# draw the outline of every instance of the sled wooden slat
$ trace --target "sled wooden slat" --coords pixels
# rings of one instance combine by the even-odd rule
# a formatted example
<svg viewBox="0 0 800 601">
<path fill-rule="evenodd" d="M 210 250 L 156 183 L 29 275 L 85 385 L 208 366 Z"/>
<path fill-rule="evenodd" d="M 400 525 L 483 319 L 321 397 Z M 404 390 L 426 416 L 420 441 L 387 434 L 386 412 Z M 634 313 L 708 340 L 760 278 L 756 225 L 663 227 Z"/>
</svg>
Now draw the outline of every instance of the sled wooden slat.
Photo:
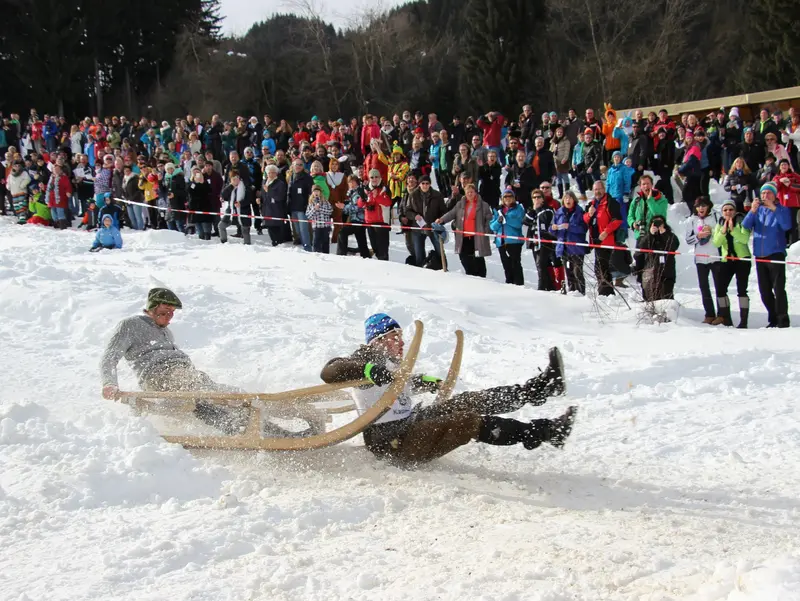
<svg viewBox="0 0 800 601">
<path fill-rule="evenodd" d="M 415 365 L 421 343 L 424 327 L 421 321 L 416 321 L 415 334 L 405 358 L 400 367 L 394 374 L 394 381 L 372 407 L 353 421 L 341 427 L 325 433 L 306 437 L 292 438 L 265 438 L 261 436 L 261 407 L 250 405 L 251 409 L 250 423 L 243 435 L 233 436 L 164 436 L 166 441 L 183 445 L 187 448 L 226 450 L 254 450 L 277 451 L 308 450 L 326 447 L 345 441 L 357 435 L 389 411 L 399 394 L 403 391 Z M 285 399 L 284 393 L 273 393 Z M 244 395 L 252 401 L 253 395 Z"/>
<path fill-rule="evenodd" d="M 321 397 L 339 390 L 365 385 L 371 383 L 367 380 L 355 380 L 346 382 L 331 384 L 324 384 L 281 392 L 271 393 L 230 393 L 211 391 L 143 391 L 121 392 L 119 397 L 122 402 L 134 401 L 143 399 L 188 400 L 239 401 L 236 406 L 249 406 L 247 402 L 258 401 L 270 402 L 279 401 L 288 401 L 300 399 L 308 399 L 312 397 Z"/>
<path fill-rule="evenodd" d="M 456 345 L 454 353 L 446 378 L 441 385 L 434 402 L 439 403 L 449 399 L 456 385 L 460 371 L 463 353 L 464 338 L 463 331 L 457 329 L 456 333 Z M 323 409 L 330 415 L 334 415 L 346 413 L 357 410 L 354 404 Z"/>
<path fill-rule="evenodd" d="M 441 384 L 434 403 L 439 403 L 449 399 L 456 385 L 460 371 L 463 353 L 464 337 L 462 330 L 456 330 L 456 345 L 454 353 L 446 378 Z"/>
</svg>

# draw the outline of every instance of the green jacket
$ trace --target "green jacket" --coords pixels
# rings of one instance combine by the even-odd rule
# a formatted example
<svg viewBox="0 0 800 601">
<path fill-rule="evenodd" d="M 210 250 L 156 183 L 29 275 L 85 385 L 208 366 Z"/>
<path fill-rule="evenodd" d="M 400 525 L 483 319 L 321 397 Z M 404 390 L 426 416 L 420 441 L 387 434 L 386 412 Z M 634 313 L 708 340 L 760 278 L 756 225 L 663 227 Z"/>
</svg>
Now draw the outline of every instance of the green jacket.
<svg viewBox="0 0 800 601">
<path fill-rule="evenodd" d="M 37 216 L 46 221 L 51 221 L 51 215 L 50 210 L 46 204 L 41 201 L 42 193 L 37 193 L 29 202 L 28 208 L 29 212 L 36 216 Z"/>
<path fill-rule="evenodd" d="M 318 175 L 313 177 L 314 184 L 319 186 L 322 191 L 322 195 L 325 200 L 329 200 L 330 194 L 330 189 L 327 183 L 325 176 Z"/>
<path fill-rule="evenodd" d="M 737 257 L 744 258 L 750 258 L 751 254 L 749 246 L 749 242 L 751 231 L 742 227 L 741 222 L 738 222 L 731 233 L 733 240 L 734 250 Z M 712 237 L 712 244 L 721 249 L 722 262 L 726 262 L 729 254 L 727 235 L 723 233 L 721 224 L 717 224 L 714 229 Z"/>
<path fill-rule="evenodd" d="M 641 192 L 634 198 L 630 204 L 627 220 L 630 229 L 634 231 L 635 238 L 638 240 L 641 232 L 650 222 L 656 216 L 662 216 L 666 221 L 669 203 L 666 197 L 662 195 L 660 191 L 653 189 L 651 196 L 646 199 Z"/>
</svg>

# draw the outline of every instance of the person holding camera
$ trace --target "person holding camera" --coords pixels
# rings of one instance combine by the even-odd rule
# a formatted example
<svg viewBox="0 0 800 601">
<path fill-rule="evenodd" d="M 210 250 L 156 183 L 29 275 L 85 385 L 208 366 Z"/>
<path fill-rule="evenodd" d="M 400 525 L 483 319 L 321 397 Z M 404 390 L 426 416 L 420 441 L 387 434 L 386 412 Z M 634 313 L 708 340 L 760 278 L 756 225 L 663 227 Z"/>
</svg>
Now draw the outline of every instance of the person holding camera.
<svg viewBox="0 0 800 601">
<path fill-rule="evenodd" d="M 641 280 L 643 298 L 647 302 L 674 298 L 673 294 L 676 277 L 676 261 L 674 253 L 678 248 L 680 243 L 678 238 L 667 224 L 664 216 L 656 214 L 651 219 L 646 233 L 639 238 L 637 248 L 641 250 L 660 251 L 658 252 L 637 252 L 637 265 L 642 263 Z"/>
<path fill-rule="evenodd" d="M 742 227 L 753 232 L 753 250 L 756 258 L 764 261 L 755 263 L 761 299 L 768 313 L 768 327 L 789 328 L 790 324 L 788 312 L 788 300 L 785 288 L 786 278 L 784 261 L 786 256 L 786 232 L 791 231 L 791 211 L 777 202 L 777 186 L 770 182 L 761 187 L 760 198 L 754 200 L 750 210 L 742 222 Z M 776 263 L 770 261 L 781 261 Z"/>
<path fill-rule="evenodd" d="M 744 216 L 737 212 L 737 201 L 731 198 L 722 205 L 722 217 L 714 229 L 712 243 L 720 250 L 722 258 L 719 267 L 717 291 L 719 296 L 727 299 L 727 289 L 735 276 L 740 314 L 739 330 L 748 328 L 749 306 L 749 299 L 747 291 L 749 277 L 751 269 L 751 253 L 748 245 L 751 232 L 742 226 Z M 720 315 L 715 321 L 726 326 L 733 326 L 730 307 L 727 301 L 724 308 L 720 307 Z"/>
</svg>

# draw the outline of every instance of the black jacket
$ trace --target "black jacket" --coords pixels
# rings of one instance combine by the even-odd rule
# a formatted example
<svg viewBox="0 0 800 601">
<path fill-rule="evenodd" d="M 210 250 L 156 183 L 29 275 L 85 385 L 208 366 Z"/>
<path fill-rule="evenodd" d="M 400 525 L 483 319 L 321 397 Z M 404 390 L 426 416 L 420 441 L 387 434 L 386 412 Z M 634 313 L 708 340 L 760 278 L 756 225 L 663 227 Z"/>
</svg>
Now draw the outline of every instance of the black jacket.
<svg viewBox="0 0 800 601">
<path fill-rule="evenodd" d="M 655 148 L 651 167 L 656 174 L 664 174 L 670 178 L 675 165 L 676 153 L 675 143 L 666 136 L 663 140 L 659 140 L 656 148 Z"/>
<path fill-rule="evenodd" d="M 543 182 L 551 182 L 556 175 L 556 169 L 553 155 L 551 151 L 544 148 L 535 152 L 534 157 L 531 161 L 532 165 L 537 155 L 539 159 L 538 168 L 539 166 L 539 174 L 537 175 L 534 168 L 534 182 L 537 187 Z"/>
<path fill-rule="evenodd" d="M 556 240 L 556 236 L 550 230 L 555 213 L 551 207 L 544 205 L 538 209 L 530 208 L 526 213 L 523 224 L 528 226 L 526 237 L 531 238 L 532 240 L 528 242 L 527 247 L 531 249 L 555 252 L 555 245 L 536 241 L 535 243 L 533 239 L 548 240 Z"/>
<path fill-rule="evenodd" d="M 492 208 L 496 208 L 499 204 L 501 191 L 500 186 L 502 175 L 502 168 L 498 161 L 493 165 L 485 164 L 478 167 L 478 175 L 479 191 L 482 199 L 489 204 Z"/>
<path fill-rule="evenodd" d="M 211 203 L 211 185 L 207 180 L 201 184 L 191 181 L 188 186 L 189 209 L 194 211 L 213 212 L 217 209 Z M 193 218 L 194 223 L 213 223 L 214 219 L 214 215 L 207 215 L 195 214 Z"/>
<path fill-rule="evenodd" d="M 535 174 L 532 167 L 526 164 L 522 168 L 515 162 L 511 165 L 511 169 L 507 172 L 505 180 L 505 186 L 510 187 L 514 190 L 516 201 L 528 209 L 531 205 L 532 201 L 531 196 L 532 191 L 536 187 Z M 514 183 L 519 183 L 519 187 L 514 187 Z"/>
<path fill-rule="evenodd" d="M 287 184 L 279 178 L 271 182 L 265 181 L 265 187 L 261 192 L 261 211 L 263 216 L 267 217 L 284 218 L 288 216 L 287 203 Z M 279 222 L 267 222 L 267 226 L 274 226 L 279 225 Z"/>
<path fill-rule="evenodd" d="M 299 174 L 293 173 L 288 183 L 287 202 L 289 212 L 305 212 L 308 205 L 308 200 L 311 195 L 311 190 L 313 186 L 313 180 L 309 173 L 304 171 Z"/>
<path fill-rule="evenodd" d="M 405 214 L 409 221 L 409 225 L 416 226 L 416 216 L 421 215 L 428 226 L 446 213 L 447 209 L 442 194 L 436 190 L 432 189 L 424 196 L 420 188 L 417 188 L 408 195 Z"/>
<path fill-rule="evenodd" d="M 651 153 L 651 139 L 647 134 L 641 133 L 638 136 L 632 137 L 629 143 L 627 154 L 631 159 L 633 168 L 637 170 L 640 166 L 646 168 L 649 164 Z"/>
</svg>

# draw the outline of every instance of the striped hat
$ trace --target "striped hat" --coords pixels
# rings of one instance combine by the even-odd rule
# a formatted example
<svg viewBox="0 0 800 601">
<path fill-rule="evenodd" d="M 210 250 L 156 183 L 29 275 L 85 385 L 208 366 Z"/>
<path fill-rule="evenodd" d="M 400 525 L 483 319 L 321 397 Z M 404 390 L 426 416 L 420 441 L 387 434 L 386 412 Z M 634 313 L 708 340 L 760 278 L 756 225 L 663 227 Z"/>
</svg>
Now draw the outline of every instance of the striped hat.
<svg viewBox="0 0 800 601">
<path fill-rule="evenodd" d="M 760 191 L 760 195 L 763 196 L 764 192 L 767 191 L 771 192 L 775 196 L 777 197 L 778 192 L 777 188 L 775 184 L 771 182 L 767 182 L 761 187 Z"/>
<path fill-rule="evenodd" d="M 401 328 L 397 321 L 384 313 L 378 313 L 368 317 L 365 321 L 365 341 L 368 344 L 375 340 L 384 336 L 394 330 L 400 330 Z"/>
</svg>

